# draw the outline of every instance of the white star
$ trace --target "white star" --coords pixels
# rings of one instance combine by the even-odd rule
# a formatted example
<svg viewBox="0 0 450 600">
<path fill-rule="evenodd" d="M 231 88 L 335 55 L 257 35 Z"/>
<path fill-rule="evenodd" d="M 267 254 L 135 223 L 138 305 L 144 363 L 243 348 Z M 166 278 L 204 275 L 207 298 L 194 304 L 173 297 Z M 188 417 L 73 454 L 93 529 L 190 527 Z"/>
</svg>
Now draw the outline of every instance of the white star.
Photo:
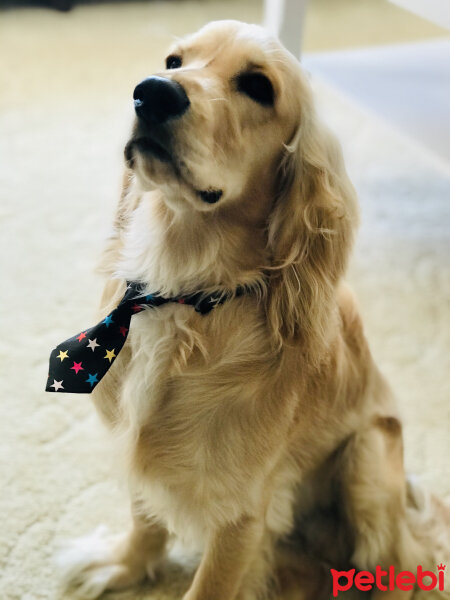
<svg viewBox="0 0 450 600">
<path fill-rule="evenodd" d="M 59 381 L 56 381 L 54 378 L 54 383 L 49 387 L 53 387 L 55 391 L 58 391 L 60 389 L 64 389 L 63 384 L 62 386 L 63 380 Z"/>
<path fill-rule="evenodd" d="M 100 346 L 101 345 L 97 343 L 97 338 L 96 338 L 92 340 L 89 339 L 89 344 L 88 342 L 87 347 L 91 348 L 94 353 L 95 349 L 95 348 Z"/>
</svg>

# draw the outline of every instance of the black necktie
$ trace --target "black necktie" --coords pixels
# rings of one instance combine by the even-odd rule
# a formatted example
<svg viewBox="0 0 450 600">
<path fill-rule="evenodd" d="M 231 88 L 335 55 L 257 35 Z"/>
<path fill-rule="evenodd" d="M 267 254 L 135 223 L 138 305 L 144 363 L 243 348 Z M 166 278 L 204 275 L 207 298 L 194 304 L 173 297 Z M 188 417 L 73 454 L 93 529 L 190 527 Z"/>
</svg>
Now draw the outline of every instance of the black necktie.
<svg viewBox="0 0 450 600">
<path fill-rule="evenodd" d="M 57 346 L 50 355 L 49 375 L 46 390 L 50 392 L 90 393 L 103 378 L 125 343 L 127 337 L 132 316 L 144 310 L 145 306 L 156 307 L 169 302 L 192 305 L 196 311 L 204 315 L 231 297 L 230 293 L 219 292 L 212 294 L 197 293 L 191 295 L 166 298 L 156 294 L 143 295 L 141 283 L 129 283 L 125 294 L 118 306 L 98 324 L 77 334 Z M 238 288 L 233 295 L 238 296 L 242 295 L 244 289 Z"/>
</svg>

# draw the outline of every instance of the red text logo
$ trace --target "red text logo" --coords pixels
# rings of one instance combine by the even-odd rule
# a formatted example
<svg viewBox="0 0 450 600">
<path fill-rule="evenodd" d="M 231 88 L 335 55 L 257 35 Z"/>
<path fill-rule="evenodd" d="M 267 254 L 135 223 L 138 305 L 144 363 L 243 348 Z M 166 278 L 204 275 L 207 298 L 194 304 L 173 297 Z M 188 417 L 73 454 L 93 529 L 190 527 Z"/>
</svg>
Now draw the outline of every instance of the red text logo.
<svg viewBox="0 0 450 600">
<path fill-rule="evenodd" d="M 339 592 L 349 590 L 353 586 L 362 591 L 367 591 L 371 590 L 375 587 L 382 591 L 392 590 L 396 589 L 403 590 L 412 590 L 415 584 L 422 590 L 429 591 L 437 589 L 444 592 L 444 575 L 446 566 L 442 564 L 437 566 L 437 574 L 431 571 L 423 570 L 422 566 L 418 565 L 416 574 L 410 571 L 401 571 L 396 573 L 394 567 L 390 566 L 387 571 L 383 570 L 380 566 L 376 567 L 375 574 L 368 571 L 361 571 L 357 572 L 353 569 L 346 571 L 330 570 L 332 576 L 333 590 L 333 597 L 337 597 Z"/>
</svg>

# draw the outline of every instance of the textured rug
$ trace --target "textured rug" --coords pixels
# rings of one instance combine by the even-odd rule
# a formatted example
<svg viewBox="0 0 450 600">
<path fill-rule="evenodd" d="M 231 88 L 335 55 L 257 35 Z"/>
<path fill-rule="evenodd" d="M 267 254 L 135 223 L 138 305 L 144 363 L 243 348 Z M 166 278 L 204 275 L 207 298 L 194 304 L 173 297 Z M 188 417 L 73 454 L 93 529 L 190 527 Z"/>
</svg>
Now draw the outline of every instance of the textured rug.
<svg viewBox="0 0 450 600">
<path fill-rule="evenodd" d="M 180 34 L 218 16 L 201 4 L 185 2 L 185 22 L 176 21 L 178 3 L 148 4 L 146 20 L 130 5 L 128 35 L 122 35 L 119 21 L 90 23 L 87 28 L 74 12 L 71 21 L 60 15 L 51 17 L 52 28 L 43 12 L 10 13 L 0 26 L 2 67 L 0 130 L 0 207 L 2 274 L 0 334 L 1 401 L 0 408 L 0 597 L 4 600 L 70 600 L 59 590 L 52 557 L 61 540 L 90 532 L 101 522 L 120 532 L 129 519 L 126 497 L 117 482 L 105 437 L 88 397 L 44 394 L 48 352 L 55 344 L 92 321 L 101 286 L 93 271 L 108 229 L 119 189 L 122 147 L 133 115 L 129 96 L 136 82 L 160 66 L 171 33 Z M 450 500 L 450 339 L 450 243 L 448 234 L 450 174 L 446 166 L 425 151 L 317 82 L 317 94 L 323 113 L 342 139 L 349 169 L 361 200 L 362 224 L 349 275 L 359 298 L 373 352 L 396 392 L 405 421 L 406 465 L 429 489 Z M 153 586 L 115 596 L 124 600 L 179 600 L 188 580 L 175 566 Z M 20 44 L 10 36 L 10 20 L 20 19 Z M 256 5 L 250 5 L 245 19 L 258 19 Z M 45 45 L 41 39 L 43 22 L 47 24 Z"/>
</svg>

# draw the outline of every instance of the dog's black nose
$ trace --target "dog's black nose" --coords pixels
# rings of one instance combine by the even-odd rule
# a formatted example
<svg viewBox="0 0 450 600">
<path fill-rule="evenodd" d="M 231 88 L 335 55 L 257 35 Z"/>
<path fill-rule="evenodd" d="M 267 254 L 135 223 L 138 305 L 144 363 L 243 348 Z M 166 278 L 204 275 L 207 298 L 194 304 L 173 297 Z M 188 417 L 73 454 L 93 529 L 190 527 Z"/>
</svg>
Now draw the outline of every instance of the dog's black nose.
<svg viewBox="0 0 450 600">
<path fill-rule="evenodd" d="M 136 86 L 133 95 L 136 113 L 140 117 L 148 121 L 155 123 L 162 123 L 173 118 L 180 117 L 187 109 L 190 103 L 188 98 L 182 85 L 175 81 L 169 79 L 156 76 L 152 76 L 144 80 Z"/>
</svg>

